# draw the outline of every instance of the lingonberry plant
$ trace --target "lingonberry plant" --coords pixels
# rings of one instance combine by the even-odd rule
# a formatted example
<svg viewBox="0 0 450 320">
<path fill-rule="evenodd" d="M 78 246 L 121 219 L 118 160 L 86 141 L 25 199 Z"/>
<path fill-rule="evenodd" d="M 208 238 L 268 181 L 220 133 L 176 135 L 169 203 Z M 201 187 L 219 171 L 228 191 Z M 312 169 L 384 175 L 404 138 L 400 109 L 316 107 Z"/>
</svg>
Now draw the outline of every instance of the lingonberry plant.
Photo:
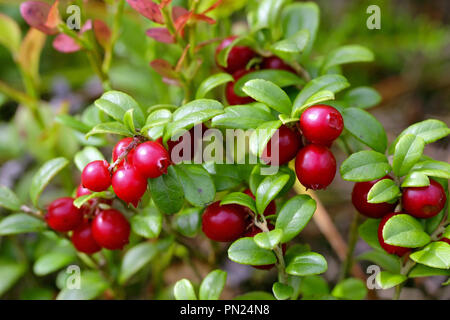
<svg viewBox="0 0 450 320">
<path fill-rule="evenodd" d="M 423 155 L 425 145 L 447 136 L 450 131 L 444 122 L 431 119 L 417 123 L 406 129 L 389 145 L 382 123 L 365 110 L 380 103 L 379 92 L 369 87 L 352 87 L 341 66 L 345 64 L 372 61 L 375 55 L 367 48 L 356 44 L 340 46 L 328 52 L 314 52 L 313 47 L 319 25 L 319 8 L 315 3 L 278 0 L 247 1 L 247 29 L 236 36 L 216 26 L 229 15 L 228 1 L 126 0 L 108 1 L 112 14 L 111 25 L 84 12 L 80 30 L 74 31 L 65 24 L 61 4 L 32 1 L 22 3 L 20 13 L 31 28 L 22 45 L 27 48 L 42 45 L 46 35 L 54 35 L 53 48 L 63 54 L 83 51 L 102 85 L 103 91 L 88 108 L 78 114 L 59 113 L 56 118 L 58 125 L 69 128 L 83 146 L 70 160 L 63 156 L 48 159 L 34 174 L 29 185 L 29 199 L 19 198 L 10 188 L 0 187 L 0 206 L 11 212 L 0 221 L 0 236 L 38 233 L 37 258 L 33 263 L 34 274 L 42 276 L 57 272 L 58 299 L 126 298 L 130 286 L 138 287 L 152 298 L 219 299 L 226 282 L 227 274 L 218 262 L 219 253 L 227 252 L 227 260 L 277 274 L 271 292 L 254 291 L 241 295 L 241 299 L 364 299 L 368 293 L 364 274 L 349 272 L 353 259 L 351 245 L 343 265 L 343 276 L 331 291 L 321 275 L 328 270 L 327 260 L 307 244 L 294 241 L 321 207 L 320 192 L 334 182 L 338 164 L 332 150 L 340 149 L 348 156 L 338 170 L 344 180 L 355 182 L 351 198 L 356 210 L 367 218 L 360 226 L 356 223 L 350 232 L 353 236 L 357 233 L 374 249 L 358 258 L 376 263 L 384 269 L 375 278 L 382 289 L 397 287 L 396 298 L 408 278 L 450 274 L 450 229 L 447 211 L 449 164 Z M 124 12 L 141 15 L 150 29 L 138 29 L 151 38 L 152 45 L 161 46 L 167 55 L 148 55 L 150 65 L 173 94 L 170 100 L 151 105 L 115 88 L 110 76 L 114 56 L 122 50 L 115 45 L 121 33 Z M 192 258 L 199 259 L 212 270 L 201 282 L 198 291 L 189 279 L 179 279 L 171 290 L 164 290 L 162 275 L 169 265 L 179 260 L 188 261 L 195 274 L 200 275 Z M 64 175 L 72 187 L 73 197 L 60 197 L 47 204 L 40 196 L 55 177 Z M 64 287 L 64 267 L 74 263 L 83 265 L 81 291 Z M 41 102 L 37 94 L 13 92 L 9 94 L 27 106 L 45 128 L 48 121 L 36 106 Z M 193 246 L 190 238 L 200 239 L 209 248 L 206 256 L 202 247 Z M 68 169 L 72 161 L 79 171 L 73 178 Z M 0 17 L 13 30 L 17 27 L 11 18 Z M 22 70 L 31 89 L 35 80 Z M 148 82 L 146 90 L 159 90 Z M 44 252 L 47 245 L 52 247 L 51 252 Z"/>
</svg>

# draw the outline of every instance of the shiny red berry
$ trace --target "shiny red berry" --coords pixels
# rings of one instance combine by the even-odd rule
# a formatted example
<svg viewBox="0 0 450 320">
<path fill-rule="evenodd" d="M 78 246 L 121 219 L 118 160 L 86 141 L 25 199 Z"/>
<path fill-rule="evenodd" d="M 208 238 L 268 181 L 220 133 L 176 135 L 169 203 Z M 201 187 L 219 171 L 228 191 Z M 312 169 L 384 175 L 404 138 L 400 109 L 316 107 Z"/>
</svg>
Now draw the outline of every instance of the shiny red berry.
<svg viewBox="0 0 450 320">
<path fill-rule="evenodd" d="M 136 208 L 147 187 L 147 180 L 141 175 L 138 172 L 133 166 L 128 165 L 124 165 L 117 170 L 113 175 L 112 180 L 112 186 L 114 191 L 118 198 L 119 198 L 127 203 L 132 203 Z"/>
<path fill-rule="evenodd" d="M 268 205 L 265 210 L 264 212 L 264 216 L 275 215 L 276 213 L 276 205 L 274 200 L 272 200 Z M 255 197 L 251 191 L 250 189 L 247 189 L 243 192 L 248 195 L 254 199 L 255 199 Z"/>
<path fill-rule="evenodd" d="M 165 148 L 160 144 L 156 142 L 152 141 L 147 141 L 137 146 L 133 156 L 133 164 L 135 168 L 139 174 L 146 178 L 157 178 L 163 174 L 167 173 L 167 169 L 170 163 L 170 159 L 169 154 Z"/>
<path fill-rule="evenodd" d="M 256 56 L 256 53 L 250 48 L 246 46 L 241 46 L 237 45 L 232 48 L 229 53 L 227 60 L 227 67 L 223 67 L 219 65 L 218 60 L 218 56 L 220 52 L 231 44 L 236 38 L 236 36 L 232 36 L 223 40 L 217 48 L 215 54 L 216 64 L 230 74 L 236 72 L 237 70 L 244 69 L 252 58 Z"/>
<path fill-rule="evenodd" d="M 107 161 L 103 160 L 97 160 L 91 162 L 87 164 L 83 170 L 81 178 L 83 187 L 88 189 L 92 191 L 99 192 L 108 189 L 111 184 L 111 178 L 110 173 L 108 169 L 109 165 Z"/>
<path fill-rule="evenodd" d="M 267 164 L 278 165 L 282 165 L 287 163 L 295 157 L 298 151 L 302 146 L 301 136 L 297 129 L 294 128 L 292 129 L 284 125 L 283 125 L 277 130 L 278 136 L 276 140 L 274 136 L 269 141 L 262 155 L 262 160 Z M 278 154 L 272 154 L 272 145 L 278 147 Z"/>
<path fill-rule="evenodd" d="M 333 181 L 336 171 L 336 161 L 331 151 L 325 147 L 318 145 L 310 144 L 300 150 L 296 156 L 295 169 L 298 180 L 307 188 L 315 190 L 326 188 Z"/>
<path fill-rule="evenodd" d="M 264 58 L 261 64 L 261 69 L 273 69 L 289 71 L 290 72 L 295 73 L 295 70 L 278 57 L 274 56 L 270 57 L 268 57 Z"/>
<path fill-rule="evenodd" d="M 92 223 L 92 233 L 95 240 L 99 245 L 107 249 L 113 250 L 122 249 L 129 242 L 130 228 L 130 224 L 120 211 L 110 209 L 99 212 L 94 219 Z"/>
<path fill-rule="evenodd" d="M 133 140 L 134 139 L 130 137 L 126 137 L 126 138 L 121 139 L 115 146 L 112 153 L 112 159 L 114 163 L 118 158 L 126 149 Z M 120 162 L 118 166 L 121 166 L 125 160 L 128 164 L 132 164 L 133 155 L 135 150 L 136 149 L 131 149 L 125 159 Z"/>
<path fill-rule="evenodd" d="M 101 246 L 96 242 L 93 236 L 92 227 L 91 222 L 86 220 L 72 232 L 71 240 L 76 249 L 81 252 L 88 254 L 92 254 L 97 252 L 101 250 Z"/>
<path fill-rule="evenodd" d="M 64 197 L 55 200 L 49 205 L 47 213 L 45 216 L 45 220 L 52 229 L 57 231 L 64 232 L 72 230 L 82 223 L 83 219 L 83 215 L 81 211 L 73 205 L 73 198 L 68 197 Z"/>
<path fill-rule="evenodd" d="M 434 180 L 430 179 L 430 185 L 423 187 L 408 187 L 403 189 L 402 196 L 402 205 L 404 210 L 409 214 L 417 218 L 429 218 L 435 216 L 444 208 L 446 201 L 446 195 L 442 186 Z"/>
<path fill-rule="evenodd" d="M 342 116 L 338 110 L 330 106 L 324 105 L 317 105 L 307 108 L 301 115 L 299 123 L 302 133 L 307 140 L 313 143 L 328 146 L 340 135 L 344 127 L 344 124 Z"/>
<path fill-rule="evenodd" d="M 202 217 L 202 229 L 206 236 L 212 240 L 222 242 L 228 242 L 233 241 L 241 237 L 245 230 L 247 213 L 242 206 L 234 204 L 220 205 L 220 201 L 217 201 L 208 206 L 205 210 Z"/>
<path fill-rule="evenodd" d="M 234 80 L 233 82 L 229 82 L 227 83 L 225 92 L 227 101 L 230 105 L 237 105 L 246 104 L 250 103 L 254 101 L 254 99 L 248 96 L 240 97 L 242 96 L 237 95 L 234 89 L 234 87 L 237 81 L 238 80 L 243 76 L 253 71 L 254 70 L 248 70 L 243 69 L 236 71 L 233 75 Z"/>
<path fill-rule="evenodd" d="M 367 200 L 367 196 L 371 188 L 379 181 L 385 179 L 393 179 L 389 176 L 385 176 L 385 177 L 371 181 L 355 183 L 352 193 L 352 202 L 357 211 L 363 215 L 372 218 L 381 218 L 388 213 L 393 212 L 396 206 L 396 203 L 391 204 L 386 202 L 380 203 L 369 203 Z"/>
<path fill-rule="evenodd" d="M 393 212 L 389 214 L 384 216 L 381 221 L 378 228 L 378 239 L 381 247 L 387 252 L 391 254 L 394 254 L 398 256 L 402 256 L 410 251 L 410 249 L 408 248 L 390 245 L 386 243 L 385 242 L 383 236 L 383 229 L 387 221 L 392 217 L 398 214 L 400 214 L 400 212 Z"/>
</svg>

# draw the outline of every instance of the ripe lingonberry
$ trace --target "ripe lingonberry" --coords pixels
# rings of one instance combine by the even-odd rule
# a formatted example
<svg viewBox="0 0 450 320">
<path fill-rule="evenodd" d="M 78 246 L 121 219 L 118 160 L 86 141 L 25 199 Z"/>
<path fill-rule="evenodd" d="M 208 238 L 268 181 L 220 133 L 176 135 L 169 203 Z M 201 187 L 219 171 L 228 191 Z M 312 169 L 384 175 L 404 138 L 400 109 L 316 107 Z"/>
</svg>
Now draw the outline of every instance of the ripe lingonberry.
<svg viewBox="0 0 450 320">
<path fill-rule="evenodd" d="M 179 163 L 184 161 L 188 161 L 193 159 L 196 151 L 195 147 L 197 143 L 200 147 L 203 137 L 203 133 L 208 129 L 203 123 L 193 127 L 175 140 L 169 139 L 167 142 L 169 155 L 172 162 L 175 163 Z M 190 155 L 188 152 L 184 153 L 185 148 L 190 148 Z M 174 148 L 179 145 L 181 146 L 174 151 Z M 189 141 L 185 143 L 185 139 L 188 139 Z M 186 143 L 190 143 L 189 144 L 185 146 Z M 196 131 L 197 133 L 198 136 L 196 136 Z M 162 145 L 162 140 L 160 144 Z"/>
<path fill-rule="evenodd" d="M 275 69 L 288 71 L 294 73 L 295 73 L 295 70 L 278 57 L 274 56 L 270 56 L 272 57 L 268 57 L 264 58 L 261 64 L 261 69 Z"/>
<path fill-rule="evenodd" d="M 86 220 L 72 232 L 71 240 L 76 249 L 81 252 L 88 254 L 92 254 L 101 250 L 101 246 L 96 242 L 93 236 L 91 222 Z"/>
<path fill-rule="evenodd" d="M 92 231 L 95 241 L 101 246 L 107 249 L 113 250 L 122 249 L 129 241 L 130 229 L 130 225 L 126 218 L 118 210 L 110 209 L 99 212 L 94 219 L 92 223 Z"/>
<path fill-rule="evenodd" d="M 318 145 L 310 144 L 300 150 L 296 156 L 295 169 L 298 180 L 306 187 L 314 190 L 326 188 L 333 180 L 336 172 L 336 161 L 331 151 L 325 147 Z"/>
<path fill-rule="evenodd" d="M 126 149 L 133 140 L 134 139 L 130 137 L 126 137 L 126 138 L 121 139 L 115 146 L 112 153 L 112 159 L 114 163 L 119 157 Z M 133 155 L 135 150 L 131 149 L 128 153 L 124 160 L 121 161 L 117 166 L 121 166 L 125 160 L 128 164 L 132 164 Z"/>
<path fill-rule="evenodd" d="M 402 205 L 404 210 L 409 214 L 417 218 L 429 218 L 436 215 L 444 208 L 446 200 L 446 195 L 442 186 L 434 180 L 430 179 L 430 185 L 423 187 L 408 187 L 403 189 L 402 198 Z"/>
<path fill-rule="evenodd" d="M 396 203 L 391 204 L 386 202 L 380 203 L 369 203 L 367 200 L 367 196 L 371 188 L 379 181 L 385 179 L 393 179 L 389 176 L 385 176 L 385 177 L 371 181 L 355 183 L 352 193 L 352 202 L 357 211 L 363 215 L 372 218 L 381 218 L 385 215 L 393 211 L 396 207 Z"/>
<path fill-rule="evenodd" d="M 278 130 L 278 140 L 272 137 L 269 141 L 264 150 L 262 156 L 262 160 L 267 164 L 278 165 L 282 165 L 287 163 L 295 157 L 298 151 L 302 146 L 302 142 L 300 133 L 295 128 L 291 129 L 284 125 L 282 125 Z M 278 149 L 278 157 L 274 154 L 272 154 L 272 142 Z"/>
<path fill-rule="evenodd" d="M 265 215 L 263 216 L 267 216 L 276 214 L 276 206 L 275 201 L 272 200 L 268 205 L 265 210 L 263 214 Z M 250 189 L 247 189 L 243 192 L 248 195 L 254 199 L 255 199 L 255 197 L 253 193 L 252 193 Z"/>
<path fill-rule="evenodd" d="M 64 197 L 55 200 L 49 205 L 47 214 L 45 215 L 45 219 L 49 226 L 53 229 L 57 231 L 64 232 L 72 230 L 82 223 L 83 219 L 83 215 L 81 211 L 73 205 L 73 198 L 68 197 Z"/>
<path fill-rule="evenodd" d="M 225 38 L 216 49 L 215 56 L 216 64 L 222 68 L 227 72 L 231 74 L 237 71 L 237 70 L 244 69 L 248 63 L 256 54 L 252 49 L 246 46 L 234 46 L 230 51 L 227 60 L 227 67 L 223 67 L 219 65 L 218 60 L 218 56 L 220 52 L 231 44 L 236 38 L 236 36 L 230 36 L 232 37 Z"/>
<path fill-rule="evenodd" d="M 205 210 L 202 217 L 202 229 L 206 236 L 212 240 L 222 242 L 226 242 L 233 241 L 241 237 L 245 230 L 247 213 L 242 206 L 234 204 L 220 205 L 220 200 L 209 205 Z"/>
<path fill-rule="evenodd" d="M 121 199 L 127 203 L 132 203 L 136 208 L 147 187 L 147 180 L 141 175 L 137 171 L 133 166 L 125 164 L 125 165 L 121 167 L 113 174 L 112 181 L 112 186 L 115 193 L 117 197 Z"/>
<path fill-rule="evenodd" d="M 90 195 L 92 192 L 88 189 L 83 187 L 81 183 L 77 188 L 76 195 L 77 198 L 86 195 Z M 100 202 L 106 204 L 111 205 L 113 201 L 113 199 L 106 199 L 102 198 L 101 200 L 100 198 Z M 91 206 L 94 202 L 94 199 L 90 199 L 88 202 Z M 85 207 L 84 204 L 82 208 Z"/>
<path fill-rule="evenodd" d="M 388 220 L 392 217 L 398 214 L 400 214 L 400 212 L 392 212 L 392 213 L 385 215 L 382 219 L 379 225 L 378 230 L 378 238 L 380 246 L 384 249 L 387 253 L 394 254 L 401 257 L 402 256 L 410 251 L 410 249 L 408 248 L 391 245 L 385 243 L 383 236 L 383 229 Z"/>
<path fill-rule="evenodd" d="M 91 162 L 87 164 L 83 170 L 81 178 L 83 187 L 89 189 L 89 190 L 98 192 L 106 190 L 111 184 L 111 178 L 110 173 L 108 169 L 109 165 L 107 161 L 103 160 L 97 160 Z"/>
<path fill-rule="evenodd" d="M 135 168 L 143 177 L 148 178 L 156 178 L 167 172 L 167 168 L 170 163 L 170 158 L 168 153 L 166 149 L 160 144 L 156 142 L 152 141 L 146 141 L 148 142 L 141 143 L 136 149 L 133 156 L 133 164 Z"/>
<path fill-rule="evenodd" d="M 299 123 L 302 133 L 306 139 L 312 143 L 328 146 L 337 138 L 338 138 L 342 131 L 344 126 L 343 118 L 339 111 L 330 106 L 324 105 L 316 105 L 308 108 L 301 115 Z"/>
<path fill-rule="evenodd" d="M 246 104 L 250 103 L 254 101 L 254 99 L 248 96 L 240 97 L 242 96 L 237 95 L 234 89 L 234 87 L 237 81 L 243 76 L 253 71 L 254 70 L 248 70 L 243 69 L 236 71 L 233 75 L 234 80 L 233 82 L 229 82 L 227 83 L 225 92 L 226 94 L 226 99 L 230 105 L 237 105 Z"/>
</svg>

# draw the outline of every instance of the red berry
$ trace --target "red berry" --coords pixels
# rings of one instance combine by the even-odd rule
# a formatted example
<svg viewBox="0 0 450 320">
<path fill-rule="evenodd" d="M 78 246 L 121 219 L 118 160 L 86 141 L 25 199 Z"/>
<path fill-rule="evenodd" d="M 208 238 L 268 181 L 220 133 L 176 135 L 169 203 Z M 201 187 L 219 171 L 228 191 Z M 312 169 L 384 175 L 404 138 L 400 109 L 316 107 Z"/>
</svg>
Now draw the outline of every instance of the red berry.
<svg viewBox="0 0 450 320">
<path fill-rule="evenodd" d="M 383 229 L 387 221 L 392 217 L 398 214 L 400 214 L 400 212 L 394 212 L 384 216 L 381 221 L 378 228 L 378 238 L 380 245 L 386 252 L 400 256 L 402 256 L 410 251 L 410 249 L 408 248 L 390 245 L 386 243 L 385 242 L 383 236 Z"/>
<path fill-rule="evenodd" d="M 333 180 L 336 172 L 336 161 L 331 151 L 325 147 L 318 145 L 310 144 L 300 150 L 296 156 L 295 169 L 297 177 L 301 183 L 306 187 L 314 190 L 326 188 Z"/>
<path fill-rule="evenodd" d="M 298 151 L 302 146 L 302 142 L 300 133 L 295 129 L 291 129 L 284 125 L 283 125 L 277 130 L 278 134 L 278 139 L 273 142 L 274 137 L 269 141 L 262 155 L 262 160 L 267 164 L 271 163 L 273 165 L 282 165 L 287 163 L 295 157 Z M 276 155 L 272 155 L 272 144 L 278 147 L 278 159 L 270 159 Z"/>
<path fill-rule="evenodd" d="M 448 238 L 444 238 L 444 237 L 439 240 L 447 243 L 450 244 L 450 239 Z"/>
<path fill-rule="evenodd" d="M 134 139 L 130 137 L 126 137 L 126 138 L 121 139 L 115 146 L 112 153 L 112 159 L 114 163 L 118 158 L 125 150 L 133 140 Z M 132 164 L 133 155 L 134 153 L 134 149 L 131 149 L 125 159 L 126 163 Z M 124 160 L 122 160 L 119 164 L 118 166 L 120 166 L 123 164 Z"/>
<path fill-rule="evenodd" d="M 90 222 L 86 220 L 79 226 L 73 231 L 71 238 L 72 243 L 78 251 L 83 252 L 87 254 L 92 254 L 101 250 L 101 246 L 96 242 L 93 236 L 92 227 Z"/>
<path fill-rule="evenodd" d="M 176 140 L 169 139 L 167 142 L 169 155 L 172 162 L 175 163 L 179 163 L 185 161 L 189 161 L 193 159 L 196 151 L 195 147 L 196 141 L 199 146 L 203 138 L 203 135 L 207 128 L 204 124 L 200 124 L 195 126 L 186 132 L 182 135 Z M 190 148 L 190 155 L 184 153 L 185 147 Z M 184 147 L 186 143 L 184 139 L 189 139 L 189 144 Z M 173 149 L 180 144 L 180 147 L 175 150 Z M 200 133 L 199 136 L 196 136 L 196 132 Z"/>
<path fill-rule="evenodd" d="M 127 203 L 132 203 L 136 208 L 147 187 L 147 180 L 141 175 L 137 171 L 133 166 L 128 165 L 124 165 L 117 170 L 113 175 L 112 182 L 112 186 L 115 193 L 118 197 Z"/>
<path fill-rule="evenodd" d="M 156 142 L 150 141 L 146 141 L 148 142 L 141 143 L 136 149 L 133 156 L 133 164 L 135 168 L 143 177 L 148 178 L 156 178 L 167 172 L 167 168 L 170 163 L 169 155 L 166 149 L 160 144 Z"/>
<path fill-rule="evenodd" d="M 276 206 L 275 201 L 272 200 L 266 208 L 264 212 L 264 216 L 267 216 L 276 214 Z M 243 192 L 248 195 L 254 199 L 255 199 L 255 197 L 251 191 L 250 189 L 247 189 Z"/>
<path fill-rule="evenodd" d="M 316 105 L 308 108 L 303 112 L 300 118 L 300 127 L 305 138 L 313 143 L 328 146 L 337 138 L 338 138 L 342 131 L 344 126 L 342 115 L 333 107 L 325 105 Z"/>
<path fill-rule="evenodd" d="M 108 189 L 111 184 L 111 178 L 110 173 L 108 169 L 109 165 L 107 161 L 103 160 L 97 160 L 89 163 L 83 170 L 81 178 L 83 187 L 93 191 L 99 192 Z"/>
<path fill-rule="evenodd" d="M 215 54 L 216 64 L 222 68 L 227 72 L 231 74 L 241 69 L 245 69 L 248 63 L 252 58 L 256 56 L 256 53 L 250 48 L 246 46 L 234 46 L 230 51 L 227 60 L 227 67 L 223 67 L 219 65 L 218 60 L 218 56 L 221 50 L 222 50 L 229 46 L 236 38 L 236 36 L 232 36 L 223 40 L 217 48 Z"/>
<path fill-rule="evenodd" d="M 82 223 L 83 215 L 81 211 L 73 205 L 73 198 L 68 197 L 64 197 L 55 200 L 49 205 L 47 214 L 45 215 L 45 219 L 51 228 L 57 231 L 64 232 L 72 230 Z"/>
<path fill-rule="evenodd" d="M 82 184 L 80 184 L 77 189 L 76 192 L 76 196 L 77 198 L 85 195 L 90 195 L 92 193 L 89 189 L 85 188 L 84 188 Z"/>
<path fill-rule="evenodd" d="M 92 223 L 92 233 L 95 240 L 99 245 L 107 249 L 113 250 L 122 249 L 129 241 L 130 229 L 130 225 L 126 218 L 119 211 L 112 209 L 102 211 L 98 214 L 97 214 Z"/>
<path fill-rule="evenodd" d="M 429 218 L 435 216 L 444 208 L 446 201 L 446 195 L 442 186 L 434 180 L 430 179 L 430 185 L 425 187 L 408 187 L 403 189 L 402 202 L 403 209 L 409 214 L 417 218 Z"/>
<path fill-rule="evenodd" d="M 237 81 L 238 80 L 243 76 L 253 71 L 254 70 L 248 70 L 243 69 L 236 71 L 233 75 L 234 81 L 232 82 L 228 82 L 226 86 L 226 98 L 229 104 L 232 105 L 237 105 L 246 104 L 250 103 L 254 101 L 254 99 L 248 96 L 243 96 L 245 97 L 238 96 L 234 90 L 234 87 Z"/>
<path fill-rule="evenodd" d="M 253 225 L 252 227 L 245 232 L 244 237 L 254 237 L 254 236 L 262 231 L 261 229 Z M 269 264 L 267 265 L 251 266 L 257 269 L 265 270 L 269 270 L 274 267 L 274 264 Z M 274 226 L 272 224 L 268 223 L 267 225 L 269 230 L 273 230 L 274 228 Z M 286 244 L 282 244 L 282 249 L 283 255 L 286 251 Z"/>
<path fill-rule="evenodd" d="M 270 57 L 264 58 L 261 64 L 261 69 L 275 69 L 288 71 L 296 74 L 295 70 L 278 57 L 274 56 Z"/>
<path fill-rule="evenodd" d="M 242 206 L 234 204 L 220 205 L 220 201 L 216 201 L 207 207 L 202 217 L 202 229 L 206 236 L 212 240 L 222 242 L 226 242 L 233 241 L 241 237 L 245 230 L 247 213 Z"/>
<path fill-rule="evenodd" d="M 380 203 L 369 203 L 367 200 L 367 196 L 371 188 L 379 181 L 385 179 L 393 179 L 389 176 L 385 176 L 385 177 L 371 181 L 355 183 L 352 193 L 352 202 L 357 211 L 362 214 L 370 218 L 381 218 L 385 215 L 393 211 L 396 207 L 396 203 L 392 204 L 386 202 Z"/>
</svg>

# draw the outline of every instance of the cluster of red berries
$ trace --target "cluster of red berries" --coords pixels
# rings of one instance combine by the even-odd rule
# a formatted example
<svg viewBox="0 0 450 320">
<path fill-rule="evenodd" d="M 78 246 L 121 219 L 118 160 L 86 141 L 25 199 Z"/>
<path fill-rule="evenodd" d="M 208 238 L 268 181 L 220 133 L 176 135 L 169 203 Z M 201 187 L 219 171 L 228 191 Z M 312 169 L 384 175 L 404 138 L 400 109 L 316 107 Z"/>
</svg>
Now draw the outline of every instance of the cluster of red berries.
<svg viewBox="0 0 450 320">
<path fill-rule="evenodd" d="M 217 65 L 233 76 L 234 81 L 227 84 L 226 89 L 226 98 L 229 104 L 232 105 L 246 104 L 255 101 L 250 97 L 246 96 L 242 97 L 236 94 L 234 90 L 235 83 L 243 76 L 256 70 L 254 69 L 247 70 L 246 68 L 251 59 L 257 57 L 257 53 L 247 46 L 235 46 L 231 49 L 227 58 L 227 67 L 221 67 L 217 61 L 219 53 L 224 49 L 232 44 L 232 43 L 236 38 L 236 36 L 232 36 L 223 40 L 217 48 L 215 56 Z M 274 69 L 283 70 L 295 73 L 295 70 L 293 69 L 281 59 L 275 56 L 264 57 L 259 65 L 259 68 L 264 69 Z"/>
<path fill-rule="evenodd" d="M 263 231 L 258 227 L 253 224 L 253 217 L 255 214 L 246 207 L 236 204 L 232 204 L 220 205 L 220 201 L 216 201 L 208 206 L 205 210 L 202 217 L 202 230 L 209 239 L 220 242 L 232 242 L 242 237 L 252 237 Z M 268 216 L 276 214 L 276 205 L 274 201 L 271 201 L 264 212 L 264 216 Z M 267 270 L 272 268 L 275 265 L 270 265 L 254 266 L 255 268 Z M 248 189 L 243 192 L 253 198 L 254 198 L 254 194 Z M 272 224 L 268 223 L 269 231 L 275 227 Z M 285 245 L 283 245 L 283 251 L 286 250 Z"/>
<path fill-rule="evenodd" d="M 381 246 L 386 252 L 400 256 L 410 252 L 409 248 L 400 247 L 387 244 L 383 238 L 383 229 L 387 221 L 395 215 L 405 213 L 420 219 L 427 219 L 435 216 L 444 208 L 446 201 L 446 195 L 443 187 L 439 183 L 430 178 L 430 185 L 425 187 L 406 187 L 402 189 L 401 203 L 404 212 L 394 212 L 398 202 L 392 203 L 368 203 L 367 196 L 371 188 L 379 181 L 385 179 L 393 179 L 388 175 L 382 178 L 366 182 L 359 182 L 355 184 L 352 193 L 352 203 L 359 213 L 370 218 L 382 218 L 378 228 L 378 239 Z M 444 238 L 443 241 L 449 242 L 450 240 Z"/>
</svg>

